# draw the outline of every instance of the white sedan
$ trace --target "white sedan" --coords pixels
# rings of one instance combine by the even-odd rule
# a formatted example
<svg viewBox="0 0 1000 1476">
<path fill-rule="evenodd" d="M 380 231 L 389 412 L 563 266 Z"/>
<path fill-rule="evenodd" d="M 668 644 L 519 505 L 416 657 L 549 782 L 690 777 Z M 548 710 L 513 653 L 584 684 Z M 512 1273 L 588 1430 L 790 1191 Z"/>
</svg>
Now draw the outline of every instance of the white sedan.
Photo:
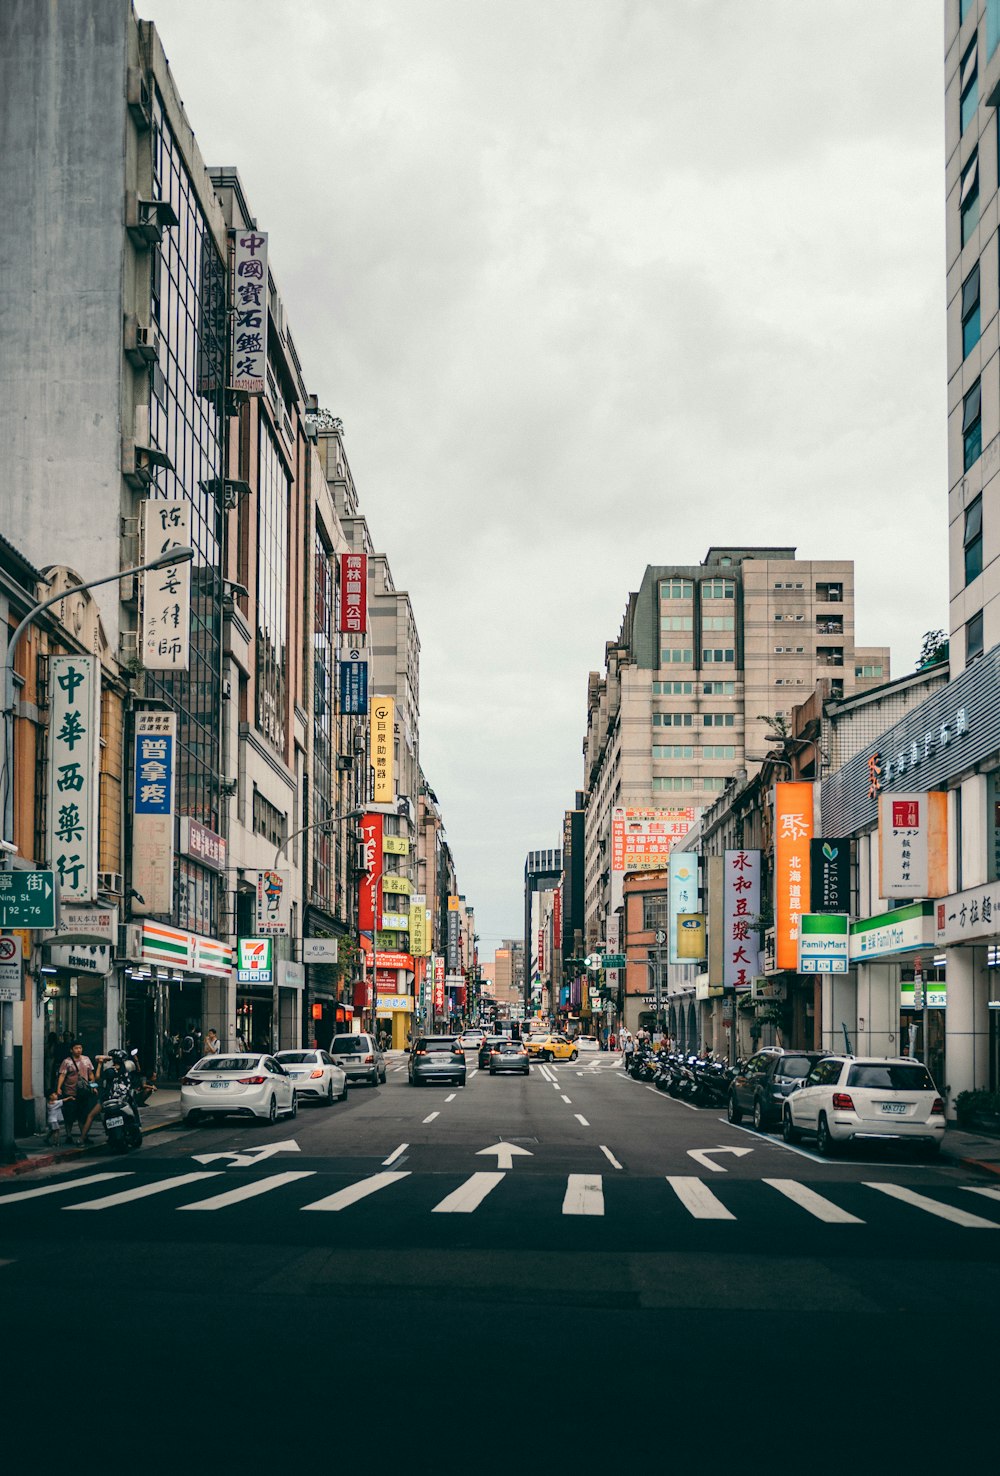
<svg viewBox="0 0 1000 1476">
<path fill-rule="evenodd" d="M 297 1098 L 295 1081 L 273 1056 L 259 1053 L 233 1053 L 206 1056 L 195 1064 L 181 1082 L 180 1107 L 185 1121 L 192 1124 L 200 1120 L 236 1115 L 264 1118 L 273 1123 L 279 1115 L 297 1116 Z"/>
<path fill-rule="evenodd" d="M 304 1099 L 309 1098 L 319 1101 L 328 1107 L 335 1101 L 344 1101 L 347 1096 L 347 1074 L 326 1051 L 319 1049 L 286 1049 L 276 1053 L 275 1059 L 281 1064 L 292 1078 L 297 1096 Z"/>
<path fill-rule="evenodd" d="M 802 1134 L 814 1135 L 819 1154 L 831 1157 L 841 1145 L 864 1140 L 880 1141 L 909 1140 L 918 1144 L 932 1157 L 938 1153 L 945 1134 L 944 1103 L 925 1065 L 911 1058 L 856 1057 L 837 1053 L 817 1061 L 800 1087 L 784 1099 L 782 1130 L 785 1143 L 795 1143 Z"/>
</svg>

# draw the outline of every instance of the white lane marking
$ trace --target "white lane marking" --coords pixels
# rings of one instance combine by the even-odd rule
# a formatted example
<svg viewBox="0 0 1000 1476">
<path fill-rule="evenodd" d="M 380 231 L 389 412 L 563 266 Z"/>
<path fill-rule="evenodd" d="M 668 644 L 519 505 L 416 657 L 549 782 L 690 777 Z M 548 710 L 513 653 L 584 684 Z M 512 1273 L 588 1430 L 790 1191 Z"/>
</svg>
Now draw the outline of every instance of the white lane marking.
<svg viewBox="0 0 1000 1476">
<path fill-rule="evenodd" d="M 110 1172 L 94 1174 L 85 1177 L 4 1195 L 0 1200 L 0 1204 L 11 1203 L 66 1191 L 80 1187 L 86 1187 L 101 1182 L 131 1175 L 132 1171 Z"/>
<path fill-rule="evenodd" d="M 507 1175 L 502 1172 L 478 1172 L 473 1174 L 458 1188 L 434 1206 L 432 1213 L 470 1213 L 477 1209 L 480 1204 Z"/>
<path fill-rule="evenodd" d="M 973 1186 L 960 1186 L 967 1192 L 972 1192 L 994 1200 L 1000 1200 L 1000 1189 L 991 1187 Z"/>
<path fill-rule="evenodd" d="M 589 1127 L 589 1123 L 580 1113 L 574 1114 L 574 1115 L 581 1124 L 586 1127 Z"/>
<path fill-rule="evenodd" d="M 77 1204 L 62 1206 L 63 1211 L 102 1210 L 166 1191 L 220 1176 L 221 1171 L 201 1171 L 181 1175 L 128 1189 L 96 1200 L 90 1200 Z"/>
<path fill-rule="evenodd" d="M 458 1093 L 452 1093 L 445 1098 L 446 1103 L 453 1101 Z"/>
<path fill-rule="evenodd" d="M 340 1211 L 358 1201 L 410 1176 L 410 1171 L 391 1171 L 376 1174 L 312 1203 L 302 1207 L 304 1211 Z"/>
<path fill-rule="evenodd" d="M 821 1221 L 833 1224 L 865 1224 L 863 1220 L 847 1212 L 812 1190 L 795 1180 L 766 1178 L 761 1181 L 772 1187 Z"/>
<path fill-rule="evenodd" d="M 605 1211 L 602 1179 L 600 1175 L 592 1175 L 570 1174 L 562 1207 L 563 1215 L 594 1215 L 603 1216 Z"/>
<path fill-rule="evenodd" d="M 667 1175 L 666 1180 L 689 1213 L 696 1219 L 735 1220 L 735 1216 L 720 1202 L 712 1191 L 699 1178 L 688 1176 L 675 1176 Z"/>
<path fill-rule="evenodd" d="M 655 1092 L 658 1097 L 668 1096 L 668 1100 L 673 1101 L 680 1105 L 697 1112 L 699 1108 L 693 1104 L 677 1098 L 670 1098 L 668 1094 L 662 1093 L 654 1086 L 645 1083 L 645 1089 Z"/>
<path fill-rule="evenodd" d="M 577 1073 L 578 1077 L 582 1077 L 585 1073 L 582 1071 L 577 1071 Z"/>
<path fill-rule="evenodd" d="M 601 1150 L 615 1169 L 622 1170 L 623 1167 L 620 1163 L 605 1145 L 600 1145 Z"/>
<path fill-rule="evenodd" d="M 423 1121 L 424 1124 L 428 1124 L 432 1122 L 440 1115 L 438 1111 L 434 1111 L 426 1117 Z"/>
<path fill-rule="evenodd" d="M 560 1084 L 556 1081 L 552 1081 L 551 1084 L 558 1092 L 560 1089 Z"/>
<path fill-rule="evenodd" d="M 543 1063 L 538 1063 L 538 1069 L 541 1075 L 548 1081 L 552 1081 L 552 1075 L 547 1066 Z"/>
<path fill-rule="evenodd" d="M 478 1067 L 474 1067 L 468 1075 L 468 1080 L 471 1080 L 478 1072 Z"/>
<path fill-rule="evenodd" d="M 918 1194 L 913 1190 L 906 1190 L 899 1184 L 877 1184 L 869 1179 L 864 1179 L 865 1190 L 878 1190 L 880 1194 L 886 1194 L 893 1199 L 901 1200 L 905 1204 L 913 1204 L 914 1209 L 921 1209 L 928 1215 L 937 1215 L 939 1219 L 950 1219 L 952 1225 L 960 1225 L 967 1230 L 1000 1230 L 1000 1226 L 992 1219 L 985 1219 L 980 1215 L 972 1215 L 965 1209 L 951 1209 L 950 1204 L 938 1204 L 937 1200 L 928 1199 L 925 1194 Z"/>
<path fill-rule="evenodd" d="M 571 1105 L 571 1099 L 563 1093 L 561 1098 L 565 1104 Z"/>
<path fill-rule="evenodd" d="M 391 1165 L 405 1152 L 409 1145 L 406 1143 L 401 1143 L 391 1155 L 384 1160 L 382 1166 L 387 1167 Z"/>
<path fill-rule="evenodd" d="M 213 1211 L 250 1199 L 300 1179 L 314 1176 L 315 1171 L 288 1171 L 230 1190 L 203 1200 L 177 1206 L 177 1210 L 192 1211 Z"/>
<path fill-rule="evenodd" d="M 949 1221 L 965 1228 L 983 1228 L 1000 1229 L 1000 1224 L 938 1202 L 898 1185 L 884 1182 L 864 1181 L 866 1186 L 876 1190 L 926 1212 Z"/>
<path fill-rule="evenodd" d="M 406 1069 L 406 1062 L 397 1066 L 390 1068 L 395 1073 L 401 1072 Z"/>
</svg>

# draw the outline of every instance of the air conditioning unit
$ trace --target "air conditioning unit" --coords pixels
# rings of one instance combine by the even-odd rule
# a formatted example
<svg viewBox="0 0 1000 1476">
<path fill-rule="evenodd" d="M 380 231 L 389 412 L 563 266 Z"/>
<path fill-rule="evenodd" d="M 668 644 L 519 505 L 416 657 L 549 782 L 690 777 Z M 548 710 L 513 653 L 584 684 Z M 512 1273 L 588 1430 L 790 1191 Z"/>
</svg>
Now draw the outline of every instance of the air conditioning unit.
<svg viewBox="0 0 1000 1476">
<path fill-rule="evenodd" d="M 98 871 L 98 891 L 119 896 L 123 894 L 123 882 L 121 873 L 109 871 Z"/>
<path fill-rule="evenodd" d="M 151 98 L 149 84 L 143 72 L 138 67 L 127 68 L 126 95 L 127 107 L 139 132 L 148 131 L 151 126 Z"/>
<path fill-rule="evenodd" d="M 120 924 L 118 930 L 118 940 L 116 952 L 118 956 L 133 961 L 137 961 L 141 958 L 142 946 L 142 924 Z"/>
<path fill-rule="evenodd" d="M 134 244 L 141 249 L 148 249 L 151 245 L 159 243 L 164 229 L 175 226 L 179 223 L 177 215 L 169 201 L 140 199 L 134 191 L 127 191 L 125 203 L 125 227 Z"/>
<path fill-rule="evenodd" d="M 125 355 L 138 368 L 143 368 L 156 361 L 159 355 L 159 333 L 154 327 L 140 325 L 134 315 L 125 315 L 123 336 Z"/>
<path fill-rule="evenodd" d="M 155 447 L 137 444 L 134 438 L 127 436 L 122 436 L 121 463 L 122 475 L 132 488 L 140 492 L 148 489 L 152 485 L 156 472 L 160 467 L 173 471 L 173 465 L 169 456 Z"/>
</svg>

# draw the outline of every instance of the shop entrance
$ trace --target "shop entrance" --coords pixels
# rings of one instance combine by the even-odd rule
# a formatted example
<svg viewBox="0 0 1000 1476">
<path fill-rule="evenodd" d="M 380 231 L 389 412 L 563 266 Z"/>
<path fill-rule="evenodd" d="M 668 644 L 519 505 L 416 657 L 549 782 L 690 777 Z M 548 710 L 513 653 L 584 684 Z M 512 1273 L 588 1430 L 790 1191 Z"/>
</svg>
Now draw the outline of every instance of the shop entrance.
<svg viewBox="0 0 1000 1476">
<path fill-rule="evenodd" d="M 270 989 L 255 991 L 246 990 L 237 992 L 236 1019 L 236 1049 L 254 1052 L 269 1052 L 273 1051 L 273 998 Z"/>
</svg>

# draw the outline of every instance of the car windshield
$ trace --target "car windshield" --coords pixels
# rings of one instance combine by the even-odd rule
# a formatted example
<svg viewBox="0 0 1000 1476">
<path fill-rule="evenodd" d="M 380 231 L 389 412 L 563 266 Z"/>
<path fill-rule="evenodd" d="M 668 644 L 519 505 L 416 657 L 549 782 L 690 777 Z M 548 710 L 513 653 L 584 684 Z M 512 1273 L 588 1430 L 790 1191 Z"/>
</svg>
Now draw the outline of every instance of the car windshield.
<svg viewBox="0 0 1000 1476">
<path fill-rule="evenodd" d="M 331 1053 L 336 1054 L 354 1054 L 367 1049 L 367 1038 L 359 1035 L 345 1035 L 335 1037 L 331 1046 Z"/>
<path fill-rule="evenodd" d="M 847 1085 L 878 1090 L 907 1091 L 936 1091 L 934 1082 L 926 1068 L 920 1063 L 880 1063 L 864 1065 L 855 1065 L 850 1068 Z"/>
<path fill-rule="evenodd" d="M 191 1069 L 196 1072 L 243 1072 L 252 1070 L 259 1065 L 260 1058 L 256 1056 L 211 1056 L 202 1059 Z"/>
<path fill-rule="evenodd" d="M 500 1044 L 499 1049 L 500 1053 L 509 1054 L 519 1054 L 523 1048 L 521 1044 L 516 1042 L 505 1041 Z"/>
<path fill-rule="evenodd" d="M 778 1059 L 775 1069 L 775 1074 L 782 1077 L 805 1078 L 812 1068 L 813 1062 L 805 1056 L 789 1056 Z"/>
<path fill-rule="evenodd" d="M 528 1040 L 534 1042 L 546 1042 L 549 1038 L 548 1034 L 543 1034 L 533 1033 L 529 1035 Z"/>
<path fill-rule="evenodd" d="M 285 1064 L 292 1063 L 314 1063 L 317 1054 L 313 1051 L 283 1051 L 278 1054 L 275 1059 Z"/>
<path fill-rule="evenodd" d="M 457 1043 L 455 1039 L 451 1037 L 445 1038 L 426 1038 L 418 1043 L 418 1049 L 423 1049 L 429 1051 L 439 1052 L 443 1051 L 450 1052 L 454 1051 Z"/>
</svg>

